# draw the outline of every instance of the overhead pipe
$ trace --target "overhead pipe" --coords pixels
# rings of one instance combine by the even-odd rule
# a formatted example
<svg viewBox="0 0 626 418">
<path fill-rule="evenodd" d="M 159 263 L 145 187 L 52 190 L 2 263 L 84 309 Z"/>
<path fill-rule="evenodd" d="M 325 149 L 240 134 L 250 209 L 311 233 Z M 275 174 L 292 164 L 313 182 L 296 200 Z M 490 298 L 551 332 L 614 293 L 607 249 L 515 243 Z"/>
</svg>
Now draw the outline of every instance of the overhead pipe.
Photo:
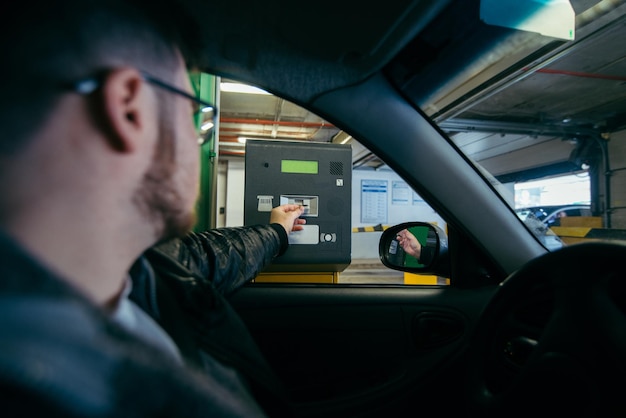
<svg viewBox="0 0 626 418">
<path fill-rule="evenodd" d="M 573 71 L 561 70 L 545 68 L 541 68 L 535 71 L 535 72 L 547 74 L 565 75 L 570 76 L 586 78 L 602 79 L 607 80 L 622 81 L 626 81 L 626 76 L 611 75 L 592 73 Z"/>
<path fill-rule="evenodd" d="M 272 134 L 264 135 L 260 132 L 250 133 L 246 133 L 245 134 L 246 130 L 239 128 L 223 128 L 223 126 L 220 130 L 220 134 L 225 132 L 232 134 L 230 135 L 220 135 L 223 137 L 237 138 L 241 136 L 248 138 L 271 139 L 293 139 L 306 140 L 309 136 L 314 136 L 317 131 L 299 132 L 281 132 L 280 135 L 273 136 Z M 252 132 L 251 129 L 247 131 Z M 231 135 L 234 133 L 237 135 Z"/>
<path fill-rule="evenodd" d="M 220 153 L 220 155 L 225 156 L 223 155 L 230 156 L 239 156 L 243 157 L 245 154 L 243 151 L 239 152 L 233 151 L 229 151 L 221 150 Z"/>
<path fill-rule="evenodd" d="M 335 128 L 335 126 L 326 122 L 283 121 L 266 120 L 258 119 L 234 118 L 229 118 L 221 117 L 219 121 L 223 124 L 231 123 L 236 124 L 265 125 L 276 125 L 283 126 L 300 127 L 323 128 Z"/>
<path fill-rule="evenodd" d="M 220 138 L 224 138 L 228 137 L 235 138 L 237 137 L 232 135 L 229 136 L 221 135 L 221 133 L 239 133 L 237 136 L 252 137 L 257 137 L 265 139 L 286 139 L 307 140 L 314 135 L 321 129 L 331 129 L 336 127 L 324 121 L 320 122 L 288 121 L 279 121 L 259 119 L 235 118 L 230 118 L 220 117 Z M 296 128 L 315 129 L 314 133 L 308 132 L 285 132 L 281 133 L 279 138 L 272 136 L 265 138 L 262 134 L 256 133 L 246 134 L 242 128 L 233 127 L 225 127 L 224 124 L 252 125 L 271 126 L 279 126 Z"/>
</svg>

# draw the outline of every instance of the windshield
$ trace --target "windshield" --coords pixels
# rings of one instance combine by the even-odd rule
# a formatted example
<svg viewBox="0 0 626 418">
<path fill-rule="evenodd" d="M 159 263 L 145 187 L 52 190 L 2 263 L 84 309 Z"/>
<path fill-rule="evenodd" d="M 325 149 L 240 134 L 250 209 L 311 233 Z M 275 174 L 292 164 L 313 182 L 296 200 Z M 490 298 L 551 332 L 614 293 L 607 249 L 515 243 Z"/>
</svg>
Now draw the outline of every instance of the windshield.
<svg viewBox="0 0 626 418">
<path fill-rule="evenodd" d="M 526 202 L 523 198 L 526 194 L 528 189 L 524 187 L 525 183 L 521 183 L 521 188 L 513 182 L 506 184 L 501 183 L 493 174 L 488 171 L 478 163 L 474 161 L 474 165 L 476 166 L 486 179 L 515 212 L 519 218 L 533 235 L 550 251 L 560 248 L 564 245 L 563 241 L 551 226 L 561 226 L 554 221 L 562 219 L 558 216 L 564 213 L 565 206 L 547 206 L 549 205 L 530 207 L 526 206 Z M 590 210 L 586 212 L 580 212 L 578 215 L 586 214 L 591 215 Z M 557 177 L 554 179 L 558 183 L 561 178 Z M 544 199 L 548 200 L 550 197 L 543 195 Z M 569 211 L 573 207 L 567 207 Z M 541 192 L 538 197 L 541 199 Z"/>
<path fill-rule="evenodd" d="M 606 2 L 557 1 L 533 2 L 537 7 L 524 11 L 524 19 L 510 19 L 514 23 L 524 23 L 544 12 L 560 11 L 545 21 L 550 24 L 531 28 L 494 21 L 505 14 L 491 13 L 504 2 L 481 1 L 481 22 L 455 31 L 445 31 L 450 22 L 444 19 L 437 21 L 415 40 L 390 67 L 391 80 L 406 96 L 439 126 L 468 160 L 474 163 L 528 228 L 550 249 L 560 247 L 559 240 L 565 245 L 586 240 L 619 240 L 626 226 L 625 206 L 622 199 L 623 181 L 618 178 L 626 164 L 623 142 L 626 137 L 626 99 L 623 93 L 624 55 L 620 40 L 625 8 L 617 6 L 601 11 Z M 448 54 L 431 61 L 418 61 L 414 58 L 423 54 L 424 46 L 445 49 Z M 512 16 L 524 2 L 508 2 Z M 567 30 L 560 34 L 548 33 L 559 25 Z M 441 38 L 429 38 L 430 33 L 447 34 Z M 490 42 L 476 43 L 477 37 Z"/>
</svg>

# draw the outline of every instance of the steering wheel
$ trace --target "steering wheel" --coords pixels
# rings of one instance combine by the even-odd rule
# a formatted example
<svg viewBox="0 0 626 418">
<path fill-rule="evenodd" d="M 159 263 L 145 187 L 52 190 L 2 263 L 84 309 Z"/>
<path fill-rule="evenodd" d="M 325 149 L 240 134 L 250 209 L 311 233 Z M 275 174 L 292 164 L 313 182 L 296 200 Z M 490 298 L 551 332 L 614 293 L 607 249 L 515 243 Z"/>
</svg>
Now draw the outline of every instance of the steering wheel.
<svg viewBox="0 0 626 418">
<path fill-rule="evenodd" d="M 466 394 L 471 417 L 522 417 L 545 415 L 587 417 L 626 417 L 626 246 L 617 243 L 587 242 L 567 246 L 534 259 L 506 279 L 486 307 L 478 323 L 469 349 L 468 378 Z"/>
</svg>

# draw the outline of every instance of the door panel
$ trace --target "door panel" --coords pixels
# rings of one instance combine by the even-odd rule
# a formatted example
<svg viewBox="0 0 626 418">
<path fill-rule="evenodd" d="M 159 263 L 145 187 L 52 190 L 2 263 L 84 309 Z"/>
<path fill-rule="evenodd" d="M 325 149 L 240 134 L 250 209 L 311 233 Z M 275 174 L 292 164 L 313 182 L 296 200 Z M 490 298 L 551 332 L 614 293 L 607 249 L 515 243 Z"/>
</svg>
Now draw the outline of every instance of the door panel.
<svg viewBox="0 0 626 418">
<path fill-rule="evenodd" d="M 295 400 L 305 405 L 303 416 L 389 416 L 392 408 L 405 408 L 421 400 L 433 403 L 433 394 L 446 394 L 445 386 L 459 378 L 455 362 L 464 352 L 470 334 L 484 304 L 495 288 L 473 291 L 469 299 L 467 290 L 461 291 L 451 288 L 393 286 L 291 285 L 253 284 L 243 288 L 230 299 L 237 309 L 269 361 L 294 395 Z"/>
</svg>

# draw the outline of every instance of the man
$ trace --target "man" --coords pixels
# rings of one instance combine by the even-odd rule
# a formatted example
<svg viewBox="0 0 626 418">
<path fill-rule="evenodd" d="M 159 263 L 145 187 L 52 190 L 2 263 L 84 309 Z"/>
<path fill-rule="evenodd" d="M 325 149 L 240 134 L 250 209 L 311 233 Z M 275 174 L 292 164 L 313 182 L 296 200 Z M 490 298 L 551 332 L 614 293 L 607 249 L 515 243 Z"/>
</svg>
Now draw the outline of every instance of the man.
<svg viewBox="0 0 626 418">
<path fill-rule="evenodd" d="M 193 27 L 188 20 L 181 26 L 182 6 L 167 2 L 133 0 L 43 1 L 21 2 L 3 13 L 1 51 L 3 59 L 0 116 L 0 390 L 4 414 L 60 416 L 257 416 L 283 413 L 282 388 L 224 297 L 248 281 L 288 247 L 287 234 L 302 227 L 301 206 L 285 205 L 273 209 L 269 224 L 196 233 L 189 232 L 195 221 L 193 212 L 198 188 L 198 148 L 192 119 L 197 100 L 192 97 L 185 63 L 194 34 L 181 33 L 181 28 Z"/>
</svg>

